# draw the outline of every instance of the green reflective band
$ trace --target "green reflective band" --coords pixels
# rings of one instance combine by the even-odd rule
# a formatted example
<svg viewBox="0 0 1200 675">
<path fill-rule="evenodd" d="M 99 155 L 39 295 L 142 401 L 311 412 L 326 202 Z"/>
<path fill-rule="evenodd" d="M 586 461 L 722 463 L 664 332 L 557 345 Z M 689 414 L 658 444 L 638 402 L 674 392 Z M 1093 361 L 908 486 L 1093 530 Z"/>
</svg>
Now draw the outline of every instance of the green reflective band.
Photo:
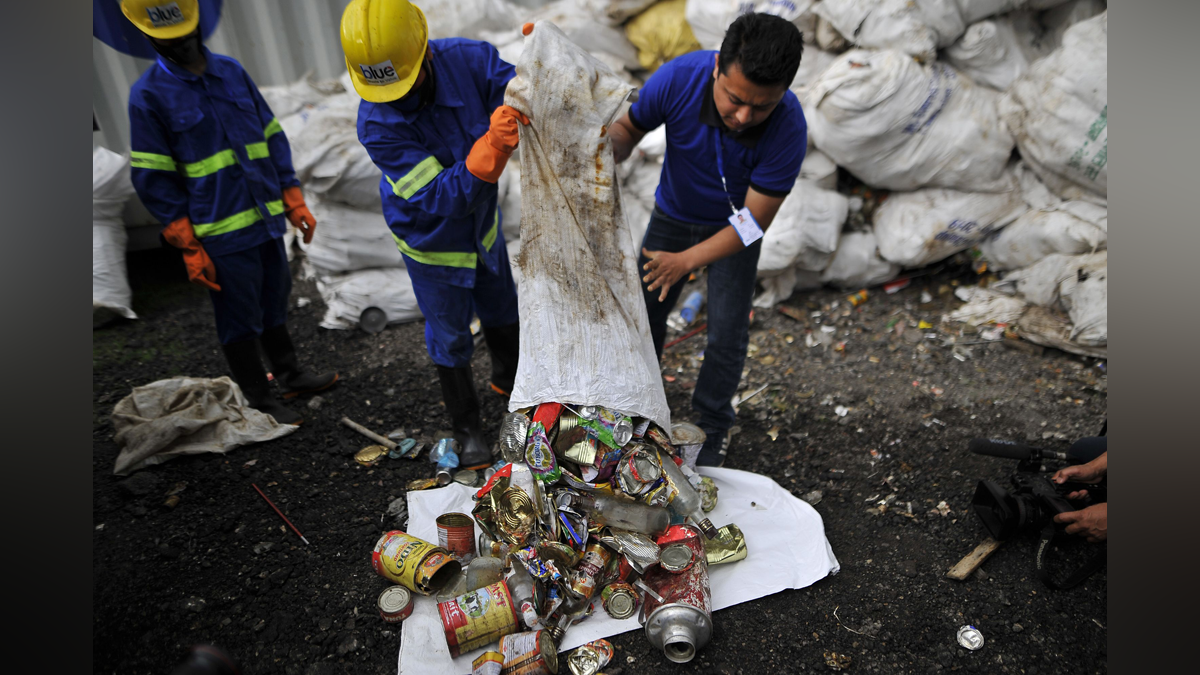
<svg viewBox="0 0 1200 675">
<path fill-rule="evenodd" d="M 496 239 L 498 230 L 498 221 L 499 213 L 497 209 L 495 212 L 493 224 L 489 231 L 485 235 L 482 241 L 482 243 L 486 250 L 490 251 Z"/>
<path fill-rule="evenodd" d="M 249 226 L 263 219 L 260 213 L 256 207 L 238 213 L 213 223 L 193 225 L 194 234 L 198 237 L 206 237 L 229 233 Z M 275 200 L 266 204 L 268 212 L 272 217 L 283 213 L 284 208 L 282 200 Z"/>
<path fill-rule="evenodd" d="M 169 171 L 176 171 L 176 164 L 172 157 L 164 155 L 134 151 L 131 154 L 131 166 L 134 168 Z"/>
<path fill-rule="evenodd" d="M 409 199 L 412 195 L 432 181 L 434 177 L 444 169 L 435 157 L 429 156 L 416 165 L 407 175 L 396 181 L 385 175 L 395 194 L 405 200 Z"/>
<path fill-rule="evenodd" d="M 236 156 L 232 149 L 226 149 L 207 158 L 196 162 L 181 165 L 181 169 L 184 174 L 189 177 L 196 178 L 206 176 L 216 172 L 221 169 L 238 163 Z"/>
<path fill-rule="evenodd" d="M 269 124 L 266 127 L 264 131 L 264 137 L 269 139 L 274 134 L 282 131 L 282 128 L 277 118 L 273 118 Z"/>
<path fill-rule="evenodd" d="M 422 264 L 466 268 L 474 268 L 477 263 L 477 255 L 473 253 L 445 252 L 423 252 L 412 248 L 403 240 L 393 233 L 398 249 L 405 255 Z"/>
<path fill-rule="evenodd" d="M 252 160 L 268 158 L 269 156 L 269 151 L 267 143 L 265 141 L 247 145 L 246 148 L 248 158 Z"/>
</svg>

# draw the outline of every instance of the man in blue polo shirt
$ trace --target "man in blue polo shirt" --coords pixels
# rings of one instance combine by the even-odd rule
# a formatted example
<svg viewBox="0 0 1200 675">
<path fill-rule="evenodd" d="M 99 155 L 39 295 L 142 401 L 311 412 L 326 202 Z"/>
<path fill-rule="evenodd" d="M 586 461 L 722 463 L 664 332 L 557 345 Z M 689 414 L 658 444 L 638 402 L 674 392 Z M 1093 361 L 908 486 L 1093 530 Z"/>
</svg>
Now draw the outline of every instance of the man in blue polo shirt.
<svg viewBox="0 0 1200 675">
<path fill-rule="evenodd" d="M 667 147 L 656 202 L 642 246 L 639 268 L 644 270 L 643 287 L 655 349 L 661 360 L 667 319 L 691 270 L 708 267 L 707 348 L 691 402 L 707 438 L 696 463 L 718 467 L 724 463 L 735 414 L 731 403 L 740 380 L 748 343 L 748 326 L 762 236 L 797 179 L 807 146 L 806 122 L 798 100 L 788 89 L 798 69 L 802 51 L 802 36 L 793 24 L 773 15 L 751 13 L 740 16 L 728 28 L 720 50 L 692 52 L 666 63 L 646 82 L 636 103 L 611 129 L 616 160 L 623 161 L 646 133 L 666 123 Z"/>
</svg>

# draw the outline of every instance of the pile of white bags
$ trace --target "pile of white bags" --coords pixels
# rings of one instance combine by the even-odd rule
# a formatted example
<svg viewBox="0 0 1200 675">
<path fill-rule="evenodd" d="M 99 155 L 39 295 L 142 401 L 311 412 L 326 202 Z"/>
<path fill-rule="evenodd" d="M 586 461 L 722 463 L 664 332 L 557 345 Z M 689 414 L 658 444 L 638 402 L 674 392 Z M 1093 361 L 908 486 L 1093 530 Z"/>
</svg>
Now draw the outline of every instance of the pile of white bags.
<svg viewBox="0 0 1200 675">
<path fill-rule="evenodd" d="M 130 161 L 127 157 L 98 146 L 93 153 L 93 311 L 100 309 L 110 310 L 128 319 L 138 318 L 132 309 L 132 294 L 127 278 L 125 257 L 127 238 L 122 212 L 126 202 L 134 193 L 130 175 Z"/>
</svg>

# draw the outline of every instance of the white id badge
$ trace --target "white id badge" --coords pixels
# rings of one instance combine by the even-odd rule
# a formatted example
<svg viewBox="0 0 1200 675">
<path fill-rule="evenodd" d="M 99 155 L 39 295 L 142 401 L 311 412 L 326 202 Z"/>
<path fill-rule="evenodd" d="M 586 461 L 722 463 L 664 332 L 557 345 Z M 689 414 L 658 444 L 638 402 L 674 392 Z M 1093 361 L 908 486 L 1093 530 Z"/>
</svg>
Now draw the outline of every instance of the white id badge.
<svg viewBox="0 0 1200 675">
<path fill-rule="evenodd" d="M 763 232 L 747 207 L 744 207 L 728 218 L 728 220 L 737 232 L 743 243 L 747 247 L 759 239 L 763 237 Z"/>
</svg>

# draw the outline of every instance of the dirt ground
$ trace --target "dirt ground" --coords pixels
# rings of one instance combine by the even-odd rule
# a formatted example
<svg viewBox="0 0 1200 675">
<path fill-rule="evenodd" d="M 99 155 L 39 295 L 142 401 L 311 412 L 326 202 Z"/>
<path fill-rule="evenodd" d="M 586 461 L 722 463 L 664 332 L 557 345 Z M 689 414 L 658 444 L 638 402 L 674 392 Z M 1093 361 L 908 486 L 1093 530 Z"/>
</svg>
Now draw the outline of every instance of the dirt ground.
<svg viewBox="0 0 1200 675">
<path fill-rule="evenodd" d="M 989 342 L 940 318 L 957 306 L 952 287 L 977 281 L 968 267 L 952 264 L 890 296 L 878 290 L 858 309 L 830 289 L 787 300 L 802 321 L 772 309 L 755 312 L 744 390 L 768 389 L 742 405 L 727 467 L 763 473 L 816 506 L 842 570 L 812 586 L 717 611 L 713 639 L 689 665 L 672 665 L 636 631 L 612 638 L 618 652 L 605 673 L 760 673 L 826 671 L 827 651 L 850 657 L 850 672 L 1107 673 L 1107 577 L 1104 569 L 1071 591 L 1049 591 L 1034 576 L 1034 531 L 1011 539 L 964 583 L 945 579 L 945 572 L 987 535 L 968 505 L 978 479 L 990 478 L 1006 484 L 1016 462 L 967 454 L 968 439 L 986 435 L 1064 451 L 1073 439 L 1098 433 L 1108 405 L 1105 361 Z M 383 515 L 412 479 L 433 474 L 427 461 L 387 460 L 374 470 L 360 467 L 351 455 L 370 442 L 337 424 L 344 414 L 382 433 L 398 427 L 427 442 L 448 425 L 420 322 L 391 327 L 379 335 L 318 328 L 324 306 L 312 283 L 296 280 L 290 326 L 305 363 L 316 369 L 337 369 L 345 381 L 312 403 L 291 404 L 307 417 L 297 434 L 228 453 L 179 459 L 120 478 L 111 472 L 118 452 L 108 414 L 133 387 L 177 375 L 216 377 L 226 373 L 204 291 L 186 283 L 177 254 L 160 249 L 129 255 L 138 321 L 101 324 L 93 332 L 93 672 L 166 674 L 194 643 L 215 643 L 233 653 L 247 673 L 393 673 L 401 631 L 379 619 L 373 602 L 388 583 L 370 570 L 370 550 L 382 531 L 398 526 Z M 687 420 L 704 334 L 669 348 L 662 364 L 673 416 Z M 250 487 L 261 486 L 312 543 L 305 547 Z M 978 626 L 987 642 L 974 653 L 959 646 L 954 635 L 964 623 Z M 504 403 L 490 394 L 484 408 L 487 432 L 495 437 Z M 1073 541 L 1056 554 L 1065 573 L 1090 547 Z M 481 393 L 489 357 L 481 346 L 474 360 Z M 806 347 L 806 332 L 829 341 Z M 169 492 L 180 497 L 175 507 L 165 505 Z"/>
</svg>

